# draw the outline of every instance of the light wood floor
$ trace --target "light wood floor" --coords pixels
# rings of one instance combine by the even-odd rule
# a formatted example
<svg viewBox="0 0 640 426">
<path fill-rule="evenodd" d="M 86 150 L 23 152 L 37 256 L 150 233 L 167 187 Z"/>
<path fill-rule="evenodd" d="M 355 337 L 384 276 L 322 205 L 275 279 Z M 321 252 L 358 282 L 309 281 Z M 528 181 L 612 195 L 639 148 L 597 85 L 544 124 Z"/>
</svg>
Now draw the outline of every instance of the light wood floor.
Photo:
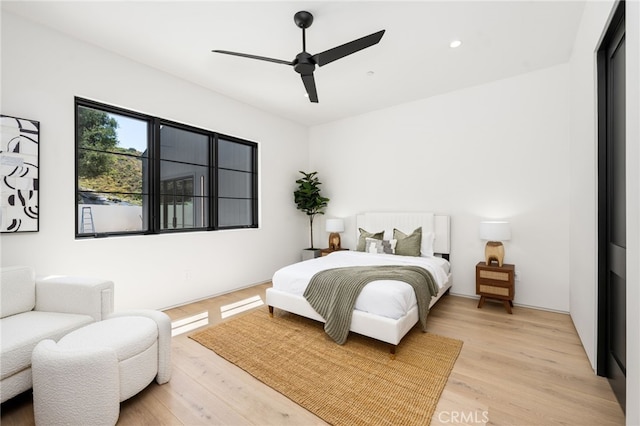
<svg viewBox="0 0 640 426">
<path fill-rule="evenodd" d="M 464 345 L 432 419 L 432 425 L 488 424 L 505 425 L 624 425 L 624 416 L 606 380 L 594 374 L 568 315 L 515 307 L 513 315 L 508 315 L 501 304 L 487 302 L 481 310 L 476 308 L 477 300 L 447 295 L 431 310 L 428 321 L 429 332 L 464 340 Z M 173 370 L 171 382 L 161 386 L 153 383 L 138 395 L 121 404 L 119 425 L 319 425 L 325 422 L 184 335 L 174 337 L 172 354 Z M 258 294 L 263 298 L 270 283 L 166 311 L 173 320 L 208 311 L 211 325 L 221 322 L 220 307 Z M 32 399 L 28 392 L 2 405 L 2 426 L 34 424 Z"/>
</svg>

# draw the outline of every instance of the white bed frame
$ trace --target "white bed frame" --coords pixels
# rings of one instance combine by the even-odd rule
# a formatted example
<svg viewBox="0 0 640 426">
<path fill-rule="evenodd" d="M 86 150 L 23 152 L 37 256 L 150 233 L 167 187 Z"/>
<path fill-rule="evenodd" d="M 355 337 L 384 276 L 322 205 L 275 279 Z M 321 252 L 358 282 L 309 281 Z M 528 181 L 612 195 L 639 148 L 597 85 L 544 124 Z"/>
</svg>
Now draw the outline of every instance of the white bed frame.
<svg viewBox="0 0 640 426">
<path fill-rule="evenodd" d="M 434 215 L 430 213 L 368 213 L 356 216 L 356 234 L 360 227 L 369 231 L 383 229 L 388 233 L 395 227 L 409 233 L 419 226 L 423 226 L 423 235 L 431 229 L 434 233 L 434 252 L 448 259 L 450 252 L 450 217 L 443 215 Z M 381 316 L 362 311 L 354 310 L 350 331 L 389 343 L 391 346 L 390 350 L 393 355 L 396 347 L 404 336 L 419 320 L 418 310 L 415 306 L 403 317 L 396 319 Z M 324 323 L 323 318 L 313 309 L 303 296 L 294 295 L 270 287 L 266 291 L 266 302 L 272 315 L 274 307 Z M 449 289 L 452 285 L 452 277 L 449 273 L 448 282 L 440 290 L 437 296 L 432 298 L 430 307 L 434 305 Z"/>
</svg>

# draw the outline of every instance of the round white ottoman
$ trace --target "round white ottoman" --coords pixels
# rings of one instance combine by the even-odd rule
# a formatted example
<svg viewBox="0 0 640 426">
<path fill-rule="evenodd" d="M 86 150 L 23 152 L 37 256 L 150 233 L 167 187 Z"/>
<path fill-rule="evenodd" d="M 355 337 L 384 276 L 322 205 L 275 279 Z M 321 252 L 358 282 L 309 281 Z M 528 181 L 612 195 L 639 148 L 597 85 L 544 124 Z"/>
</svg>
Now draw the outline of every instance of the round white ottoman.
<svg viewBox="0 0 640 426">
<path fill-rule="evenodd" d="M 124 316 L 93 323 L 70 333 L 56 343 L 51 340 L 42 341 L 35 348 L 32 355 L 34 410 L 36 424 L 89 424 L 94 425 L 115 424 L 119 415 L 119 403 L 144 389 L 154 378 L 158 372 L 158 325 L 153 319 L 140 316 Z"/>
</svg>

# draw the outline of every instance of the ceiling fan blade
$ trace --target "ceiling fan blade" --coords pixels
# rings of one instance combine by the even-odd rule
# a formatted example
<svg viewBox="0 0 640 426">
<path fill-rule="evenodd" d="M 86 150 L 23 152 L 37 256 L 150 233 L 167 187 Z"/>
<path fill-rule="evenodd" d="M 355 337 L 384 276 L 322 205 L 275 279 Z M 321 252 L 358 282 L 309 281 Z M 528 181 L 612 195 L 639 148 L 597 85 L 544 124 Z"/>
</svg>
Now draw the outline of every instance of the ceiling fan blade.
<svg viewBox="0 0 640 426">
<path fill-rule="evenodd" d="M 212 50 L 212 52 L 219 53 L 236 56 L 243 57 L 265 61 L 276 63 L 293 66 L 293 62 L 287 61 L 271 58 L 254 55 L 241 53 L 222 50 Z"/>
<path fill-rule="evenodd" d="M 385 32 L 385 30 L 380 31 L 361 38 L 323 52 L 315 55 L 312 58 L 318 66 L 322 66 L 371 46 L 377 44 L 381 39 Z"/>
<path fill-rule="evenodd" d="M 305 75 L 301 75 L 302 80 L 308 95 L 310 102 L 318 103 L 318 99 L 317 94 L 315 82 L 313 74 L 309 74 Z"/>
</svg>

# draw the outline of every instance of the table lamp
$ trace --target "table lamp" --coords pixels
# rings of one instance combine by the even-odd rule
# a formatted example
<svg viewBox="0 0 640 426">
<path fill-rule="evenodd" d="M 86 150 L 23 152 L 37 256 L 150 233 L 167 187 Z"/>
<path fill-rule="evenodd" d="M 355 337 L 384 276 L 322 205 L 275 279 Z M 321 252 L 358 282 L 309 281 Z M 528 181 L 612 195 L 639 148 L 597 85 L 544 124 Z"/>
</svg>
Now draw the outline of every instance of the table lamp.
<svg viewBox="0 0 640 426">
<path fill-rule="evenodd" d="M 486 265 L 490 265 L 493 260 L 497 262 L 498 266 L 502 267 L 504 258 L 504 248 L 502 241 L 510 240 L 511 234 L 509 222 L 503 221 L 482 221 L 480 224 L 480 239 L 487 240 L 485 248 L 485 259 Z"/>
<path fill-rule="evenodd" d="M 344 231 L 344 219 L 327 219 L 325 224 L 326 228 L 326 232 L 330 232 L 329 239 L 329 248 L 332 250 L 341 250 L 341 244 L 340 235 L 339 233 Z"/>
</svg>

